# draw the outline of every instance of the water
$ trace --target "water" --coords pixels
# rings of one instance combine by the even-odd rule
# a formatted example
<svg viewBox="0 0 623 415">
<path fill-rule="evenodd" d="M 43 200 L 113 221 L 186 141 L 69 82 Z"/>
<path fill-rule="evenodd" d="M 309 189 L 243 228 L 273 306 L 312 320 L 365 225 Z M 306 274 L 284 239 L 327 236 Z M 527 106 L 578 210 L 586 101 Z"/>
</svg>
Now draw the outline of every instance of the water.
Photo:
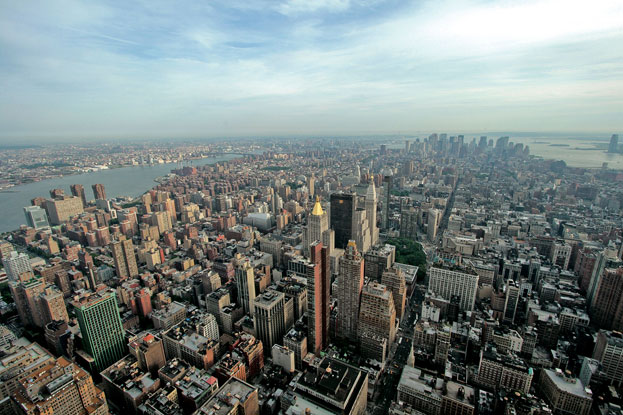
<svg viewBox="0 0 623 415">
<path fill-rule="evenodd" d="M 69 187 L 72 184 L 80 184 L 84 186 L 87 200 L 93 199 L 91 185 L 98 183 L 104 184 L 107 197 L 112 198 L 120 196 L 137 197 L 158 184 L 153 179 L 167 175 L 173 169 L 186 165 L 192 165 L 199 166 L 233 159 L 240 156 L 232 154 L 181 163 L 169 163 L 146 166 L 134 166 L 60 177 L 13 187 L 7 192 L 0 193 L 0 232 L 10 231 L 19 228 L 20 224 L 25 224 L 25 217 L 23 213 L 23 207 L 30 205 L 32 199 L 39 196 L 49 198 L 49 190 L 56 188 L 64 189 L 66 194 L 71 195 Z"/>
<path fill-rule="evenodd" d="M 563 160 L 567 165 L 572 167 L 593 168 L 601 168 L 604 163 L 608 163 L 608 168 L 613 169 L 623 169 L 623 154 L 614 154 L 605 152 L 610 139 L 574 138 L 550 137 L 512 137 L 508 140 L 517 143 L 521 143 L 530 147 L 530 154 L 548 159 Z"/>
</svg>

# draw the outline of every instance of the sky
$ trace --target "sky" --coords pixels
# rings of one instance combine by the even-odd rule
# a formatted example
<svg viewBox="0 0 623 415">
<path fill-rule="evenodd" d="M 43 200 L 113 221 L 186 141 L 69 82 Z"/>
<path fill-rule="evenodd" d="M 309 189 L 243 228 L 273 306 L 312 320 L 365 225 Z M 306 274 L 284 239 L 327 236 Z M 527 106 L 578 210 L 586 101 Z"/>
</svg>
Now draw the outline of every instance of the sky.
<svg viewBox="0 0 623 415">
<path fill-rule="evenodd" d="M 390 134 L 410 134 L 421 131 L 476 132 L 496 131 L 595 132 L 606 135 L 623 132 L 623 0 L 582 1 L 570 0 L 430 0 L 274 0 L 82 1 L 64 0 L 24 1 L 0 0 L 0 142 L 10 143 L 28 140 L 131 138 L 195 138 L 219 136 Z"/>
</svg>

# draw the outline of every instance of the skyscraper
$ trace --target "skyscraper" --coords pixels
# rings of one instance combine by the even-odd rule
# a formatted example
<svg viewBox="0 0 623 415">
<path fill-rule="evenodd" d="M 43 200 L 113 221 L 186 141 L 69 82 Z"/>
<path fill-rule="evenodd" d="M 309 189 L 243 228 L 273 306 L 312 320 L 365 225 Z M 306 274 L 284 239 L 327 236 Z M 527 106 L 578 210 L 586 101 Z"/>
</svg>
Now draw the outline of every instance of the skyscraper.
<svg viewBox="0 0 623 415">
<path fill-rule="evenodd" d="M 380 361 L 384 361 L 396 337 L 396 311 L 391 291 L 388 290 L 386 286 L 374 281 L 366 285 L 363 289 L 361 295 L 361 302 L 357 328 L 358 338 L 361 343 L 362 352 L 364 356 L 376 359 Z"/>
<path fill-rule="evenodd" d="M 617 153 L 618 151 L 618 141 L 619 139 L 618 134 L 613 134 L 610 141 L 608 149 L 609 154 L 610 153 Z"/>
<path fill-rule="evenodd" d="M 263 349 L 270 354 L 273 344 L 281 342 L 286 329 L 285 324 L 285 295 L 282 293 L 268 289 L 262 295 L 257 297 L 254 303 L 255 309 L 255 325 L 257 333 L 257 337 L 263 342 Z"/>
<path fill-rule="evenodd" d="M 82 335 L 84 350 L 93 358 L 92 369 L 99 372 L 118 360 L 126 354 L 126 346 L 123 328 L 117 304 L 115 293 L 112 289 L 95 293 L 88 293 L 72 302 Z"/>
<path fill-rule="evenodd" d="M 119 241 L 113 242 L 110 245 L 111 252 L 114 260 L 116 272 L 119 278 L 124 278 L 133 277 L 138 275 L 138 269 L 134 252 L 134 247 L 132 241 L 121 236 Z"/>
<path fill-rule="evenodd" d="M 309 257 L 310 245 L 319 240 L 326 247 L 331 250 L 334 243 L 334 231 L 329 229 L 329 218 L 327 213 L 322 208 L 319 197 L 317 198 L 312 211 L 307 218 L 307 225 L 304 231 L 304 253 Z"/>
<path fill-rule="evenodd" d="M 81 199 L 84 208 L 85 207 L 87 206 L 86 194 L 85 193 L 84 187 L 80 184 L 72 184 L 71 186 L 70 184 L 70 189 L 73 196 L 78 197 Z"/>
<path fill-rule="evenodd" d="M 38 206 L 29 206 L 23 208 L 26 219 L 27 225 L 33 228 L 38 229 L 42 228 L 49 227 L 49 222 L 45 210 Z"/>
<path fill-rule="evenodd" d="M 610 329 L 618 331 L 623 330 L 623 267 L 617 268 L 605 268 L 602 273 L 596 288 L 594 297 L 589 310 L 591 318 L 591 322 L 604 329 Z"/>
<path fill-rule="evenodd" d="M 93 184 L 92 187 L 93 193 L 96 200 L 101 199 L 99 200 L 104 200 L 106 199 L 106 195 L 105 188 L 103 184 Z"/>
<path fill-rule="evenodd" d="M 335 233 L 335 247 L 341 249 L 345 249 L 348 243 L 352 238 L 352 224 L 355 213 L 356 205 L 355 195 L 344 193 L 335 193 L 330 196 L 331 210 L 331 227 Z"/>
<path fill-rule="evenodd" d="M 307 284 L 307 294 L 308 305 L 307 309 L 308 319 L 308 346 L 314 353 L 318 354 L 328 343 L 328 334 L 330 311 L 329 303 L 330 301 L 330 281 L 329 258 L 329 250 L 318 241 L 311 245 L 311 264 L 307 265 L 306 270 Z"/>
<path fill-rule="evenodd" d="M 366 215 L 368 222 L 368 226 L 370 230 L 370 242 L 371 246 L 375 246 L 378 241 L 378 231 L 376 214 L 377 208 L 377 202 L 375 185 L 373 180 L 371 180 L 368 186 L 365 201 L 365 205 Z"/>
<path fill-rule="evenodd" d="M 391 170 L 383 170 L 383 204 L 382 227 L 385 231 L 389 226 L 389 207 L 391 198 L 392 180 L 392 174 Z"/>
<path fill-rule="evenodd" d="M 241 260 L 238 258 L 239 262 L 236 265 L 235 276 L 238 294 L 238 301 L 243 307 L 245 314 L 249 314 L 253 315 L 254 309 L 253 303 L 256 297 L 255 288 L 255 279 L 254 270 L 250 263 L 247 259 Z"/>
<path fill-rule="evenodd" d="M 357 249 L 355 241 L 349 241 L 345 251 L 344 256 L 340 258 L 339 266 L 338 295 L 338 336 L 346 338 L 355 339 L 357 336 L 357 323 L 358 319 L 360 298 L 364 280 L 364 261 Z"/>
<path fill-rule="evenodd" d="M 405 311 L 407 292 L 406 283 L 404 273 L 400 268 L 393 267 L 383 273 L 381 283 L 387 287 L 387 289 L 391 291 L 396 311 L 396 318 L 402 319 Z"/>
</svg>

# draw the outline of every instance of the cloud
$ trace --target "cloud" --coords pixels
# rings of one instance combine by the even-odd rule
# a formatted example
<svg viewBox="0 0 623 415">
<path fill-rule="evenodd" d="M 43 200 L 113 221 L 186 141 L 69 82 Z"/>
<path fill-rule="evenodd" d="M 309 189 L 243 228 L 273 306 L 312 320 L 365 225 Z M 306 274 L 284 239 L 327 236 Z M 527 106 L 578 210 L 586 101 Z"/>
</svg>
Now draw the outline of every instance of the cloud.
<svg viewBox="0 0 623 415">
<path fill-rule="evenodd" d="M 342 12 L 348 9 L 350 5 L 350 0 L 287 0 L 276 7 L 276 10 L 280 13 L 286 15 L 297 15 L 306 13 L 327 12 L 331 13 Z"/>
<path fill-rule="evenodd" d="M 619 2 L 604 0 L 588 6 L 576 0 L 510 1 L 491 2 L 474 0 L 405 2 L 396 0 L 359 2 L 337 1 L 287 1 L 275 7 L 273 1 L 217 1 L 204 5 L 187 0 L 173 6 L 168 2 L 122 3 L 40 2 L 37 8 L 11 2 L 0 16 L 0 138 L 45 136 L 197 136 L 235 134 L 409 131 L 427 129 L 510 129 L 573 129 L 615 131 L 623 124 L 623 95 L 622 7 Z"/>
</svg>

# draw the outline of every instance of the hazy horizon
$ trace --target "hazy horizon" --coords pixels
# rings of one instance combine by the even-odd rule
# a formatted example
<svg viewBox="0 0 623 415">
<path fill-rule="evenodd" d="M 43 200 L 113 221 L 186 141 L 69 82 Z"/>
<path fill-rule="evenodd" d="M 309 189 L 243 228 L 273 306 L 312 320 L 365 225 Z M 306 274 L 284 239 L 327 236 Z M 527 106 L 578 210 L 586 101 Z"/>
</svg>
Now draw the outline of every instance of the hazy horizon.
<svg viewBox="0 0 623 415">
<path fill-rule="evenodd" d="M 623 130 L 623 2 L 606 0 L 590 4 L 580 1 L 498 1 L 475 0 L 407 2 L 392 0 L 285 0 L 281 1 L 239 0 L 198 2 L 90 3 L 68 1 L 5 2 L 0 13 L 0 89 L 0 143 L 7 144 L 92 140 L 201 139 L 220 137 L 407 135 L 452 131 L 468 135 L 499 131 L 607 137 Z"/>
</svg>

